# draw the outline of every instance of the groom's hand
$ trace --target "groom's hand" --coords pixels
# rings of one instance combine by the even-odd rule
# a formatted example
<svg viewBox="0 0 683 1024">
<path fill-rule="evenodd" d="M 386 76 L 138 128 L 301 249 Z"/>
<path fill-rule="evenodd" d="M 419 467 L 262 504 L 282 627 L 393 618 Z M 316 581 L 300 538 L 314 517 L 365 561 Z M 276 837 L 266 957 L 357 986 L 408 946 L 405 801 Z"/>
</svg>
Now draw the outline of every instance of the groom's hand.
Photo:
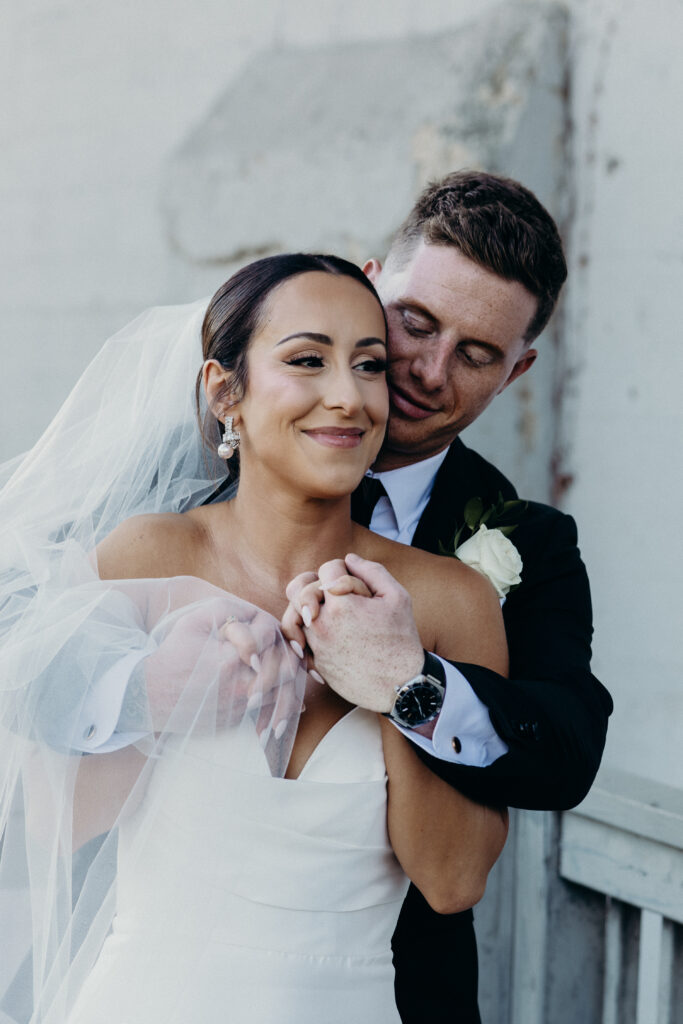
<svg viewBox="0 0 683 1024">
<path fill-rule="evenodd" d="M 424 655 L 414 618 L 409 594 L 382 565 L 349 553 L 343 563 L 338 560 L 324 564 L 318 571 L 322 599 L 309 625 L 304 621 L 300 627 L 315 658 L 315 668 L 331 688 L 351 703 L 379 712 L 388 712 L 393 705 L 396 688 L 421 671 Z M 291 583 L 286 595 L 295 608 L 306 593 L 306 585 L 300 588 L 299 594 Z"/>
<path fill-rule="evenodd" d="M 282 633 L 293 645 L 295 652 L 306 649 L 307 641 L 303 630 L 318 616 L 321 605 L 325 598 L 325 594 L 340 596 L 354 593 L 360 596 L 371 597 L 371 592 L 363 581 L 349 573 L 343 559 L 337 559 L 324 563 L 318 573 L 312 571 L 301 573 L 292 579 L 285 590 L 289 603 L 281 622 Z"/>
</svg>

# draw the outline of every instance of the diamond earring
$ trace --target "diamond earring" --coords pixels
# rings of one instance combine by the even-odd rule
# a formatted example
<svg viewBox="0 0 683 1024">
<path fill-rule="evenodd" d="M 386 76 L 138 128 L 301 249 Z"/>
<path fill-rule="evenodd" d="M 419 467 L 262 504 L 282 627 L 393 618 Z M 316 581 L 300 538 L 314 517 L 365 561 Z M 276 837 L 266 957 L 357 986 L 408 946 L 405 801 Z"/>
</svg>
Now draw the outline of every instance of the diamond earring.
<svg viewBox="0 0 683 1024">
<path fill-rule="evenodd" d="M 217 454 L 222 459 L 229 460 L 238 448 L 240 443 L 240 433 L 233 429 L 234 417 L 227 417 L 225 421 L 225 428 L 222 441 L 217 448 Z"/>
</svg>

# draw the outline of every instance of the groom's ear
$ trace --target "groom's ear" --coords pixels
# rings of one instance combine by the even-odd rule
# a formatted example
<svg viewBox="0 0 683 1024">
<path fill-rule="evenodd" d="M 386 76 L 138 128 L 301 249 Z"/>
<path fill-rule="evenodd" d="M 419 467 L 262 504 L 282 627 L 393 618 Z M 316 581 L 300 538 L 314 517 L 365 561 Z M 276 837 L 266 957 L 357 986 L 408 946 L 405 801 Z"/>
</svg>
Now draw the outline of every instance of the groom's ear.
<svg viewBox="0 0 683 1024">
<path fill-rule="evenodd" d="M 364 274 L 368 277 L 371 282 L 376 286 L 378 280 L 382 270 L 382 266 L 381 262 L 374 258 L 369 260 L 364 264 L 362 269 Z"/>
<path fill-rule="evenodd" d="M 510 374 L 498 392 L 499 395 L 504 390 L 515 380 L 529 370 L 537 358 L 538 353 L 537 349 L 529 348 L 514 365 Z"/>
</svg>

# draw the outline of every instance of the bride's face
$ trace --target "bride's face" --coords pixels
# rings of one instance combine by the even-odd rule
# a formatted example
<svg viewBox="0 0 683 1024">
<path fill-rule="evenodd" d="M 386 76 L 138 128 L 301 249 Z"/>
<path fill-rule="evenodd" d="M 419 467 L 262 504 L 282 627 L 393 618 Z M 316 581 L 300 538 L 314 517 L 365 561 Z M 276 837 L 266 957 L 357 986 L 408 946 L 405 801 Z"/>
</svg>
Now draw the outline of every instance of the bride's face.
<svg viewBox="0 0 683 1024">
<path fill-rule="evenodd" d="M 386 334 L 382 311 L 373 294 L 352 278 L 320 272 L 307 272 L 284 282 L 270 295 L 263 312 L 261 329 L 253 335 L 248 351 L 248 381 L 244 398 L 230 412 L 241 435 L 241 470 L 243 474 L 260 465 L 313 497 L 334 497 L 352 492 L 379 452 L 388 418 L 388 396 L 385 376 Z"/>
</svg>

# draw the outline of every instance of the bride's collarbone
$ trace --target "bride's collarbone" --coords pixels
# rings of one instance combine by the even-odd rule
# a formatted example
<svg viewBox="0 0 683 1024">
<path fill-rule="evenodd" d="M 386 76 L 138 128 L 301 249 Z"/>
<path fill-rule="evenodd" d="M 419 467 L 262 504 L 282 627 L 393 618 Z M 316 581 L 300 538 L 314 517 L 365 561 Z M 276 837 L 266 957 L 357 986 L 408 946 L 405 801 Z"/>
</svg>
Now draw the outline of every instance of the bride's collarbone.
<svg viewBox="0 0 683 1024">
<path fill-rule="evenodd" d="M 207 580 L 227 592 L 270 614 L 277 619 L 281 619 L 287 607 L 288 602 L 285 593 L 286 583 L 262 583 L 247 574 L 228 570 L 222 570 L 220 565 L 208 566 L 203 575 Z"/>
<path fill-rule="evenodd" d="M 194 510 L 205 514 L 197 517 L 201 530 L 201 541 L 196 550 L 197 575 L 220 588 L 253 604 L 278 618 L 282 616 L 288 605 L 284 590 L 296 572 L 277 572 L 274 565 L 265 561 L 255 552 L 239 542 L 234 529 L 235 525 L 225 513 L 221 518 L 208 516 L 210 509 Z"/>
<path fill-rule="evenodd" d="M 201 537 L 190 555 L 194 564 L 193 574 L 222 589 L 268 612 L 278 618 L 284 613 L 287 603 L 284 593 L 288 579 L 282 584 L 274 578 L 271 570 L 254 562 L 245 559 L 238 545 L 216 536 L 207 522 L 202 522 Z"/>
</svg>

